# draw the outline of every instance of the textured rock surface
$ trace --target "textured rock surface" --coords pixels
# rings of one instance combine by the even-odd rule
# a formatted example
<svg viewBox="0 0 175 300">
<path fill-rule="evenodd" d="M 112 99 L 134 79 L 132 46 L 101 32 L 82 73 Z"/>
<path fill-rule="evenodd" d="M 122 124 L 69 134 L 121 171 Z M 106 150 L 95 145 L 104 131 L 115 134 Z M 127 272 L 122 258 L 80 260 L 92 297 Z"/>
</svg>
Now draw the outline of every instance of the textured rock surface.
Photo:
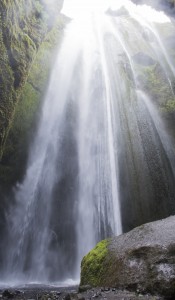
<svg viewBox="0 0 175 300">
<path fill-rule="evenodd" d="M 82 260 L 81 278 L 81 285 L 85 285 L 87 284 L 94 285 L 94 278 L 98 277 L 98 286 L 104 286 L 119 287 L 126 288 L 143 292 L 149 292 L 166 296 L 175 296 L 175 218 L 173 215 L 172 217 L 143 225 L 133 230 L 128 233 L 108 240 L 106 244 L 106 253 L 101 262 L 101 271 L 99 276 L 99 269 L 95 270 L 94 267 L 98 258 L 101 255 L 100 250 L 94 257 L 93 250 Z M 91 254 L 91 259 L 89 263 L 89 257 Z"/>
<path fill-rule="evenodd" d="M 6 223 L 5 218 L 5 211 L 10 202 L 8 195 L 14 182 L 19 181 L 24 174 L 25 165 L 27 160 L 27 152 L 28 146 L 36 125 L 37 114 L 41 99 L 43 96 L 45 83 L 48 79 L 53 57 L 59 40 L 62 36 L 62 30 L 67 19 L 59 13 L 63 0 L 52 0 L 52 6 L 50 1 L 44 0 L 39 1 L 35 0 L 21 0 L 9 1 L 0 1 L 0 161 L 0 233 L 2 238 L 3 229 Z M 2 246 L 0 250 L 4 251 Z"/>
<path fill-rule="evenodd" d="M 22 176 L 23 176 L 30 142 L 35 131 L 39 108 L 49 79 L 50 73 L 55 57 L 57 47 L 59 42 L 61 41 L 63 29 L 67 19 L 63 16 L 60 15 L 51 30 L 47 34 L 44 40 L 41 44 L 28 74 L 27 80 L 24 86 L 21 90 L 21 94 L 15 108 L 14 116 L 10 128 L 3 150 L 3 154 L 0 165 L 0 183 L 9 190 L 9 186 L 14 184 L 16 181 L 20 181 Z"/>
<path fill-rule="evenodd" d="M 0 156 L 2 155 L 2 151 L 8 132 L 10 124 L 12 120 L 16 104 L 22 89 L 26 81 L 30 68 L 40 46 L 47 34 L 54 24 L 62 5 L 63 0 L 55 1 L 56 5 L 55 14 L 53 14 L 53 4 L 49 6 L 47 1 L 41 0 L 36 1 L 32 0 L 24 1 L 26 0 L 17 0 L 13 1 L 9 0 L 2 0 L 0 3 Z"/>
</svg>

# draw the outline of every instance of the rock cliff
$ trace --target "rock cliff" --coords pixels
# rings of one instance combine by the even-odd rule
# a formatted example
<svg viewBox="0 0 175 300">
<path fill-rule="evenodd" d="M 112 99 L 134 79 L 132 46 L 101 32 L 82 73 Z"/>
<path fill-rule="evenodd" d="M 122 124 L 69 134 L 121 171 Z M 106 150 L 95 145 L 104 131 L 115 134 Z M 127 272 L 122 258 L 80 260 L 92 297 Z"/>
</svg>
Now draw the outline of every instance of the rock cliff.
<svg viewBox="0 0 175 300">
<path fill-rule="evenodd" d="M 0 3 L 0 125 L 0 156 L 2 156 L 3 149 L 13 116 L 19 97 L 27 79 L 31 66 L 42 43 L 48 33 L 54 25 L 58 17 L 62 4 L 63 0 L 49 2 L 45 0 L 27 0 L 27 4 L 25 0 L 17 0 L 13 1 L 7 0 L 2 0 Z"/>
</svg>

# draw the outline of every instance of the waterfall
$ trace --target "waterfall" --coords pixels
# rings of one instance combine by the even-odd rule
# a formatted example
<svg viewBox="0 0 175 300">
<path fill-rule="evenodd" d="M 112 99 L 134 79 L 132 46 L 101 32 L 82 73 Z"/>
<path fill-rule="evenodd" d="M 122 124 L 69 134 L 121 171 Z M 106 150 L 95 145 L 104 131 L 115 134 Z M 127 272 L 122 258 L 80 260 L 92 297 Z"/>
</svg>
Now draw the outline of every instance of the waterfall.
<svg viewBox="0 0 175 300">
<path fill-rule="evenodd" d="M 106 14 L 106 4 L 93 12 L 93 2 L 87 13 L 73 19 L 66 27 L 63 41 L 55 62 L 41 112 L 34 140 L 31 145 L 25 178 L 14 190 L 14 204 L 7 216 L 8 222 L 7 249 L 4 255 L 4 266 L 3 277 L 6 281 L 33 282 L 60 282 L 70 278 L 75 279 L 79 277 L 81 259 L 99 240 L 120 234 L 136 224 L 154 219 L 155 213 L 159 218 L 174 212 L 174 157 L 173 142 L 168 133 L 157 104 L 145 85 L 155 86 L 145 74 L 152 76 L 153 72 L 161 74 L 170 98 L 175 99 L 172 86 L 174 78 L 173 58 L 161 37 L 161 25 L 162 19 L 171 32 L 175 31 L 171 21 L 160 12 L 151 11 L 151 17 L 155 16 L 156 21 L 143 18 L 145 8 L 137 7 L 129 1 L 122 1 L 124 6 L 120 5 L 115 9 L 112 5 Z M 137 219 L 136 212 L 140 212 Z"/>
</svg>

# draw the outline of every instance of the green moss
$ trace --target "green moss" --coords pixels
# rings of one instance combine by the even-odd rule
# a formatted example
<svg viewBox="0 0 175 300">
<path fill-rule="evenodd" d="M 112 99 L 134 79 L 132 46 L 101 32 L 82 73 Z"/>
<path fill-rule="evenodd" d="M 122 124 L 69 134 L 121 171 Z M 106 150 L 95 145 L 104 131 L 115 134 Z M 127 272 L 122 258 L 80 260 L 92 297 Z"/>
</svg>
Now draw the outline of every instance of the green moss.
<svg viewBox="0 0 175 300">
<path fill-rule="evenodd" d="M 175 98 L 171 87 L 167 77 L 166 77 L 165 73 L 159 64 L 156 64 L 156 65 L 143 68 L 142 69 L 140 73 L 140 78 L 139 78 L 142 89 L 146 91 L 146 93 L 150 96 L 154 103 L 159 109 L 161 111 L 172 112 L 170 111 L 174 110 L 174 106 Z"/>
<path fill-rule="evenodd" d="M 41 91 L 45 90 L 46 83 L 48 80 L 48 74 L 49 74 L 52 67 L 52 65 L 55 60 L 55 50 L 58 46 L 59 39 L 60 41 L 61 39 L 61 32 L 63 28 L 65 23 L 61 17 L 59 17 L 56 24 L 52 30 L 48 33 L 39 50 L 36 58 L 33 64 L 29 74 L 28 81 L 36 90 Z"/>
<path fill-rule="evenodd" d="M 162 111 L 166 113 L 170 113 L 175 112 L 175 98 L 173 99 L 168 100 L 162 109 Z"/>
<path fill-rule="evenodd" d="M 105 259 L 108 252 L 108 245 L 109 241 L 108 240 L 104 240 L 100 242 L 99 242 L 93 250 L 92 250 L 83 258 L 81 266 L 81 281 L 80 285 L 84 285 L 88 284 L 92 286 L 98 286 L 102 280 L 105 271 L 104 264 Z"/>
<path fill-rule="evenodd" d="M 28 153 L 29 144 L 36 130 L 39 109 L 48 81 L 54 57 L 56 53 L 55 49 L 58 47 L 58 43 L 61 38 L 61 32 L 65 22 L 63 18 L 59 17 L 53 29 L 49 32 L 41 45 L 29 72 L 27 83 L 25 85 L 16 106 L 14 116 L 6 143 L 4 149 L 4 154 L 0 166 L 0 180 L 3 185 L 13 185 L 17 181 L 21 181 L 25 171 L 25 169 Z M 30 44 L 30 39 L 28 41 Z"/>
<path fill-rule="evenodd" d="M 16 179 L 20 180 L 23 173 L 24 173 L 24 169 L 27 156 L 27 151 L 29 136 L 30 133 L 34 127 L 33 118 L 38 108 L 38 104 L 36 100 L 39 96 L 37 91 L 35 90 L 27 83 L 24 91 L 22 95 L 23 100 L 21 105 L 17 105 L 15 116 L 12 125 L 5 147 L 5 149 L 1 164 L 0 165 L 0 177 L 1 181 L 4 185 L 13 184 L 15 183 Z"/>
<path fill-rule="evenodd" d="M 0 18 L 0 158 L 2 154 L 2 150 L 1 146 L 5 143 L 7 133 L 5 129 L 6 128 L 7 128 L 10 122 L 11 118 L 11 113 L 13 105 L 14 97 L 14 89 L 13 87 L 14 83 L 14 79 L 12 70 L 9 61 L 7 50 L 4 44 L 2 28 L 3 26 L 3 21 L 1 15 Z"/>
<path fill-rule="evenodd" d="M 27 34 L 23 34 L 23 40 L 26 45 L 27 48 L 33 48 L 34 52 L 36 50 L 36 46 L 34 42 L 32 40 Z"/>
<path fill-rule="evenodd" d="M 26 0 L 17 0 L 13 1 L 3 0 L 0 3 L 0 158 L 1 158 L 3 150 L 12 121 L 17 102 L 28 77 L 31 66 L 36 57 L 37 52 L 44 39 L 55 24 L 56 20 L 59 15 L 60 7 L 62 3 L 62 0 L 58 0 L 58 9 L 52 17 L 52 24 L 50 21 L 51 16 L 49 11 L 43 4 L 43 0 L 28 0 L 26 5 Z"/>
</svg>

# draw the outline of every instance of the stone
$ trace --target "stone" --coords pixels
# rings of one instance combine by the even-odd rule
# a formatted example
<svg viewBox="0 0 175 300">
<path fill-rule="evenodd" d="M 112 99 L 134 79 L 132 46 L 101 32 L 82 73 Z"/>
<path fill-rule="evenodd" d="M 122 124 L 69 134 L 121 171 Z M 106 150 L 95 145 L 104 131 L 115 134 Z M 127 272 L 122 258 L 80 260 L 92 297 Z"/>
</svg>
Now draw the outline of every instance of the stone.
<svg viewBox="0 0 175 300">
<path fill-rule="evenodd" d="M 61 295 L 61 292 L 59 291 L 58 290 L 56 294 L 58 295 Z"/>
<path fill-rule="evenodd" d="M 14 295 L 11 291 L 7 290 L 4 290 L 4 292 L 2 294 L 3 297 L 9 298 L 13 298 L 14 296 Z"/>
<path fill-rule="evenodd" d="M 86 291 L 92 288 L 91 287 L 90 285 L 81 285 L 83 286 L 79 286 L 79 292 L 81 293 Z"/>
<path fill-rule="evenodd" d="M 94 298 L 98 298 L 99 297 L 98 293 L 96 293 L 91 297 Z"/>
<path fill-rule="evenodd" d="M 100 261 L 100 265 L 96 262 L 101 254 L 100 250 L 101 248 L 97 243 L 95 254 L 94 256 L 89 254 L 83 259 L 81 269 L 81 284 L 85 285 L 88 284 L 98 283 L 98 286 L 104 286 L 130 289 L 140 294 L 149 292 L 153 294 L 161 295 L 167 297 L 175 297 L 175 216 L 170 217 L 159 221 L 149 223 L 136 228 L 125 234 L 107 240 L 106 245 L 106 250 L 102 249 L 104 254 Z M 98 276 L 98 281 L 94 280 L 94 276 Z M 97 270 L 93 269 L 96 265 Z M 101 272 L 99 276 L 98 270 Z"/>
<path fill-rule="evenodd" d="M 71 300 L 71 295 L 70 294 L 66 294 L 64 298 L 66 300 Z"/>
<path fill-rule="evenodd" d="M 85 300 L 85 297 L 81 294 L 77 294 L 77 299 L 80 300 Z"/>
<path fill-rule="evenodd" d="M 18 295 L 22 293 L 20 290 L 15 290 L 15 294 Z"/>
</svg>

